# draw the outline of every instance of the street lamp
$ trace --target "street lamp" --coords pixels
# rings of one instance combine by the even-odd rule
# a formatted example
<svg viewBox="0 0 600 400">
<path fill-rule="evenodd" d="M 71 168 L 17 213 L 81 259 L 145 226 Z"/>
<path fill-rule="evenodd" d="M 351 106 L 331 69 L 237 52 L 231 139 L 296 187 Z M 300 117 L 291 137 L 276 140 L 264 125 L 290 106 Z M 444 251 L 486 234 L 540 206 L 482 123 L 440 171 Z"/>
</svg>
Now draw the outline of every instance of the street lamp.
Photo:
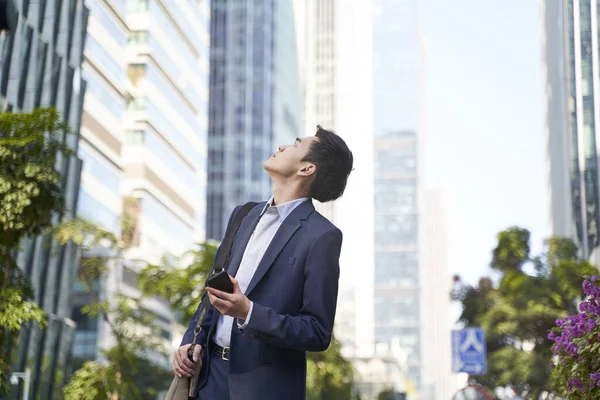
<svg viewBox="0 0 600 400">
<path fill-rule="evenodd" d="M 23 399 L 25 400 L 29 400 L 29 396 L 30 376 L 31 376 L 29 367 L 23 372 L 16 372 L 11 374 L 10 379 L 11 384 L 15 386 L 19 384 L 19 379 L 23 379 L 24 383 L 24 395 Z"/>
</svg>

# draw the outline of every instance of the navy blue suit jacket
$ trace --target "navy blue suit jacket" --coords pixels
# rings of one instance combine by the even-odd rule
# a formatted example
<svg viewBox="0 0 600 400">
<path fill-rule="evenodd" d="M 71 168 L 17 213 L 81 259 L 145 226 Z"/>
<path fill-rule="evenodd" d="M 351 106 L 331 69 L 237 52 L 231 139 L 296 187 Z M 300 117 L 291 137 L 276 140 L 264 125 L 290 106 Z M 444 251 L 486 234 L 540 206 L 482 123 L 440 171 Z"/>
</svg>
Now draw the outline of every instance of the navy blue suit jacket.
<svg viewBox="0 0 600 400">
<path fill-rule="evenodd" d="M 295 208 L 285 220 L 277 232 L 259 264 L 246 292 L 247 297 L 254 302 L 251 318 L 246 328 L 242 332 L 234 322 L 231 336 L 229 388 L 232 400 L 285 400 L 305 399 L 306 371 L 306 351 L 317 352 L 327 350 L 331 340 L 338 296 L 339 258 L 342 241 L 342 232 L 315 210 L 309 199 Z M 245 249 L 265 203 L 255 206 L 242 221 L 233 243 L 228 270 L 230 275 L 235 276 Z M 211 306 L 208 312 L 198 343 L 203 343 L 204 354 L 200 385 L 205 385 L 210 369 L 209 355 L 219 313 Z M 192 318 L 182 341 L 182 346 L 193 341 L 193 329 L 196 323 L 197 314 Z M 229 220 L 228 227 L 239 208 L 237 207 Z"/>
</svg>

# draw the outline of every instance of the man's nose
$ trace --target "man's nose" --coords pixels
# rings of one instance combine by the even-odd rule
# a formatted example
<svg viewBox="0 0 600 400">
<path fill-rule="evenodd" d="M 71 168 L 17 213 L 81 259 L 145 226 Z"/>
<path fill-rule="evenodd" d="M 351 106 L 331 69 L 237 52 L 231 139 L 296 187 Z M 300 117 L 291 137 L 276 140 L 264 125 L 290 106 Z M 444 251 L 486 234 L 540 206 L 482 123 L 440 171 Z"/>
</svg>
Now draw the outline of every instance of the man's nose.
<svg viewBox="0 0 600 400">
<path fill-rule="evenodd" d="M 279 152 L 283 152 L 287 147 L 286 145 L 279 145 L 278 148 Z"/>
</svg>

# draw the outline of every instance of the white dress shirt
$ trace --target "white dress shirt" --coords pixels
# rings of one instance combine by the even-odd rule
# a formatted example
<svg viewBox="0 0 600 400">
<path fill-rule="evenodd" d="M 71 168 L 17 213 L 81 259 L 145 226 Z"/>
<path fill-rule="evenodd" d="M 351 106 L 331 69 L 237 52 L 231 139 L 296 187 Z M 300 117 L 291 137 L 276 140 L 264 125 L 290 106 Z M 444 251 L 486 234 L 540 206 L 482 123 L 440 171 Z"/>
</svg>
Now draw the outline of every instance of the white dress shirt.
<svg viewBox="0 0 600 400">
<path fill-rule="evenodd" d="M 276 233 L 283 222 L 296 207 L 309 198 L 304 197 L 278 205 L 273 205 L 273 196 L 265 205 L 261 213 L 261 217 L 252 234 L 245 250 L 235 277 L 238 282 L 241 291 L 245 293 L 263 256 Z M 229 347 L 234 318 L 220 314 L 218 319 L 214 338 L 214 342 L 221 347 Z M 237 320 L 239 329 L 244 329 L 247 325 L 251 317 L 253 306 L 251 301 L 248 314 L 245 321 Z"/>
</svg>

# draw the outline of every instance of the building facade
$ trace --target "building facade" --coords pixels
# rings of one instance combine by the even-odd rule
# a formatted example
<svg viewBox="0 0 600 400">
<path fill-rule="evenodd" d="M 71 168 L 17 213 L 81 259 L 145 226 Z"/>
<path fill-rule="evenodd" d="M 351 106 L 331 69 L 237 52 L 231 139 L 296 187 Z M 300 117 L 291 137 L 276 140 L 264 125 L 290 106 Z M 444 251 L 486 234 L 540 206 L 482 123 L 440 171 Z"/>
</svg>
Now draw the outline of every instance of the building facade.
<svg viewBox="0 0 600 400">
<path fill-rule="evenodd" d="M 573 238 L 578 244 L 584 257 L 590 257 L 597 263 L 597 249 L 600 244 L 600 187 L 598 171 L 598 156 L 600 141 L 598 126 L 600 118 L 600 60 L 598 26 L 599 6 L 596 0 L 567 0 L 562 2 L 550 1 L 541 1 L 543 22 L 543 48 L 545 83 L 547 152 L 550 200 L 550 235 Z"/>
<path fill-rule="evenodd" d="M 98 284 L 102 298 L 112 298 L 116 292 L 138 297 L 136 274 L 148 263 L 159 263 L 164 255 L 178 256 L 205 239 L 207 138 L 208 120 L 208 83 L 210 2 L 204 1 L 172 0 L 167 6 L 160 0 L 133 0 L 113 2 L 89 0 L 90 18 L 83 73 L 91 86 L 85 99 L 80 152 L 84 163 L 81 189 L 79 214 L 120 236 L 129 244 L 124 254 L 112 255 L 110 273 Z M 100 357 L 97 350 L 111 348 L 115 343 L 107 325 L 100 319 L 87 317 L 80 309 L 91 301 L 89 294 L 76 284 L 73 317 L 78 324 L 75 354 L 79 362 Z M 166 302 L 154 297 L 143 305 L 153 313 L 166 341 L 175 342 L 173 326 L 175 318 Z M 149 357 L 166 367 L 170 363 L 158 353 Z"/>
<path fill-rule="evenodd" d="M 373 0 L 373 122 L 375 138 L 375 175 L 374 191 L 375 213 L 375 339 L 379 346 L 385 346 L 406 360 L 406 375 L 417 392 L 421 394 L 423 373 L 421 302 L 421 270 L 419 230 L 421 214 L 420 209 L 421 161 L 419 155 L 421 151 L 421 77 L 420 73 L 422 60 L 419 33 L 417 1 Z"/>
<path fill-rule="evenodd" d="M 336 7 L 340 6 L 336 0 L 294 0 L 294 9 L 301 88 L 303 98 L 304 136 L 311 136 L 315 134 L 316 126 L 320 125 L 327 129 L 336 131 L 336 45 Z M 334 222 L 335 210 L 335 202 L 322 203 L 314 201 L 316 209 L 327 218 Z"/>
<path fill-rule="evenodd" d="M 292 143 L 302 132 L 301 103 L 292 0 L 212 0 L 211 5 L 211 50 L 210 75 L 207 225 L 207 238 L 221 240 L 229 216 L 236 206 L 250 200 L 260 201 L 268 199 L 271 194 L 270 179 L 263 169 L 263 163 L 277 149 L 277 145 Z"/>
<path fill-rule="evenodd" d="M 123 122 L 125 117 L 127 92 L 126 88 L 125 51 L 129 30 L 124 20 L 124 2 L 109 3 L 99 0 L 89 0 L 87 3 L 90 11 L 82 73 L 88 84 L 84 101 L 81 132 L 78 153 L 83 162 L 78 208 L 77 213 L 79 217 L 93 222 L 119 236 L 121 232 L 120 224 L 122 211 L 121 183 L 123 178 L 122 161 L 122 146 Z M 84 361 L 97 359 L 99 342 L 108 328 L 104 326 L 100 317 L 90 317 L 81 312 L 82 307 L 92 302 L 92 298 L 83 285 L 76 281 L 73 287 L 73 296 L 74 300 L 72 318 L 77 324 L 74 349 L 74 369 L 78 368 Z M 101 279 L 96 288 L 104 299 L 106 294 L 106 279 Z M 114 272 L 112 261 L 109 276 Z"/>
<path fill-rule="evenodd" d="M 336 0 L 333 8 L 335 73 L 334 78 L 334 129 L 345 141 L 353 153 L 354 169 L 350 174 L 344 195 L 335 202 L 333 221 L 344 234 L 340 258 L 340 290 L 339 303 L 350 299 L 355 305 L 353 313 L 340 312 L 340 316 L 336 318 L 336 334 L 343 338 L 344 354 L 355 358 L 372 357 L 374 352 L 374 307 L 373 284 L 374 280 L 373 191 L 373 153 L 372 60 L 369 56 L 372 52 L 372 19 L 364 17 L 372 14 L 372 0 Z M 325 7 L 323 15 L 330 15 L 331 7 Z M 342 320 L 353 317 L 354 321 Z"/>
<path fill-rule="evenodd" d="M 420 280 L 419 240 L 418 175 L 417 163 L 418 143 L 416 131 L 401 131 L 376 137 L 375 142 L 375 237 L 375 340 L 381 347 L 385 346 L 391 351 L 402 353 L 396 356 L 406 359 L 407 376 L 416 387 L 420 386 L 422 364 L 421 343 L 421 299 L 420 288 L 422 284 Z"/>
<path fill-rule="evenodd" d="M 77 149 L 86 83 L 81 72 L 88 17 L 88 9 L 78 0 L 63 1 L 59 3 L 19 0 L 12 3 L 18 17 L 13 30 L 0 32 L 0 101 L 3 112 L 29 111 L 41 107 L 54 107 L 69 124 L 73 132 L 65 138 L 71 148 Z M 71 244 L 61 246 L 46 235 L 24 241 L 17 262 L 34 287 L 34 300 L 46 314 L 48 325 L 43 331 L 31 323 L 23 328 L 20 334 L 17 348 L 7 350 L 13 354 L 13 372 L 32 371 L 29 392 L 30 399 L 57 399 L 71 369 L 73 344 L 75 333 L 75 323 L 70 319 L 72 306 L 71 288 L 78 259 L 78 249 Z M 59 171 L 65 178 L 65 198 L 68 211 L 63 218 L 73 218 L 77 207 L 82 161 L 74 157 L 58 166 Z M 22 391 L 20 386 L 14 396 L 21 399 Z"/>
<path fill-rule="evenodd" d="M 457 383 L 457 375 L 451 372 L 451 332 L 455 324 L 450 295 L 453 286 L 453 282 L 448 263 L 448 234 L 449 228 L 448 224 L 447 207 L 448 201 L 443 190 L 428 188 L 421 191 L 421 214 L 419 232 L 421 245 L 420 250 L 420 275 L 421 287 L 420 291 L 421 336 L 421 350 L 423 365 L 423 372 L 420 400 L 446 400 L 451 398 L 458 388 Z"/>
</svg>

